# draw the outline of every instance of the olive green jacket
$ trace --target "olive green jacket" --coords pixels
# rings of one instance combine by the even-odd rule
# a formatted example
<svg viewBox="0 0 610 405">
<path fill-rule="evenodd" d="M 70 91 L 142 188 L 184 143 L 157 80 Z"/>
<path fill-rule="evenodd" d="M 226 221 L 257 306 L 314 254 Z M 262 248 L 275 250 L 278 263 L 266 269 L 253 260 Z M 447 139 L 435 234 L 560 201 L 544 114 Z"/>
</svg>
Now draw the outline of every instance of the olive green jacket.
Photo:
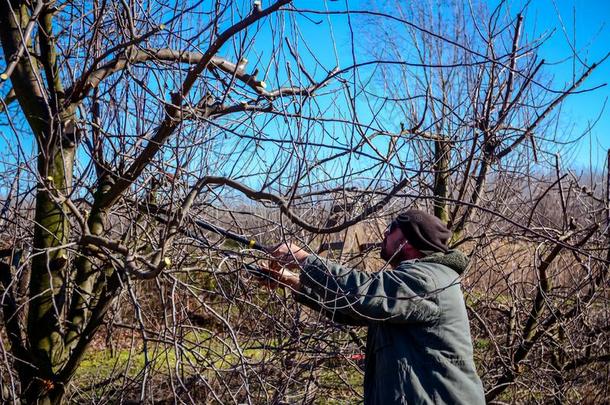
<svg viewBox="0 0 610 405">
<path fill-rule="evenodd" d="M 466 404 L 473 405 L 485 403 L 482 384 L 475 370 L 469 324 L 459 278 L 469 259 L 459 251 L 451 251 L 446 254 L 436 253 L 420 259 L 404 261 L 397 268 L 373 273 L 347 268 L 312 255 L 305 260 L 300 277 L 301 293 L 295 298 L 310 307 L 323 312 L 333 320 L 343 324 L 368 326 L 365 363 L 364 404 Z"/>
</svg>

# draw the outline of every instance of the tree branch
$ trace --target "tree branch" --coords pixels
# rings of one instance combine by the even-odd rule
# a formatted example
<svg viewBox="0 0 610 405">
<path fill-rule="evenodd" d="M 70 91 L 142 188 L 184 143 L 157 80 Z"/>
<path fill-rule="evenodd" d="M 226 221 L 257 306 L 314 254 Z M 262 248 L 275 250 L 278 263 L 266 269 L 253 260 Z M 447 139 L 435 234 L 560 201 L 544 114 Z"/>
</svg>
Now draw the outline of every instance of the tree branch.
<svg viewBox="0 0 610 405">
<path fill-rule="evenodd" d="M 238 32 L 246 28 L 262 18 L 278 10 L 281 6 L 288 4 L 291 0 L 279 0 L 266 9 L 251 14 L 243 20 L 232 26 L 220 34 L 204 54 L 199 62 L 189 72 L 178 93 L 172 93 L 171 103 L 166 110 L 166 116 L 156 132 L 149 141 L 142 152 L 127 170 L 116 182 L 102 200 L 101 206 L 106 207 L 112 206 L 125 189 L 137 178 L 173 132 L 181 120 L 175 118 L 179 117 L 182 103 L 202 71 L 207 67 L 222 45 Z"/>
<path fill-rule="evenodd" d="M 241 192 L 250 198 L 257 201 L 271 201 L 279 207 L 282 213 L 288 217 L 291 221 L 307 231 L 319 234 L 326 234 L 338 232 L 358 223 L 374 213 L 382 209 L 392 198 L 398 192 L 408 185 L 410 179 L 406 178 L 397 183 L 385 196 L 382 200 L 371 206 L 366 208 L 358 215 L 353 218 L 335 226 L 325 227 L 317 227 L 311 225 L 305 220 L 289 209 L 289 203 L 281 196 L 266 192 L 254 190 L 242 184 L 230 179 L 223 177 L 208 176 L 200 180 L 201 186 L 211 184 L 228 186 Z"/>
<path fill-rule="evenodd" d="M 9 62 L 4 72 L 0 76 L 0 81 L 4 81 L 8 80 L 28 47 L 29 39 L 35 26 L 38 22 L 38 18 L 43 9 L 45 3 L 43 0 L 39 0 L 36 5 L 23 32 L 23 37 L 16 51 L 9 55 L 5 54 L 5 59 Z M 6 10 L 2 10 L 4 13 Z M 13 11 L 7 11 L 11 13 Z"/>
<path fill-rule="evenodd" d="M 562 246 L 556 245 L 540 264 L 538 269 L 540 281 L 538 287 L 536 297 L 526 324 L 521 334 L 522 340 L 519 344 L 513 356 L 512 363 L 513 369 L 507 371 L 494 385 L 486 394 L 485 398 L 487 402 L 492 401 L 505 390 L 514 383 L 518 375 L 518 366 L 527 356 L 541 336 L 551 327 L 557 323 L 559 317 L 555 313 L 545 322 L 541 323 L 539 320 L 546 297 L 551 287 L 550 281 L 547 276 L 546 271 L 551 262 L 555 259 L 563 248 Z M 577 242 L 574 246 L 579 247 L 585 244 L 594 234 L 600 227 L 596 225 L 591 228 L 584 237 Z M 571 231 L 562 238 L 564 240 L 575 233 Z"/>
<path fill-rule="evenodd" d="M 496 155 L 499 161 L 527 138 L 533 135 L 534 130 L 546 117 L 552 111 L 569 95 L 573 93 L 590 75 L 594 70 L 610 56 L 609 52 L 599 61 L 592 64 L 570 88 L 557 97 L 546 108 L 536 119 L 533 123 L 528 126 L 525 132 L 510 145 Z"/>
</svg>

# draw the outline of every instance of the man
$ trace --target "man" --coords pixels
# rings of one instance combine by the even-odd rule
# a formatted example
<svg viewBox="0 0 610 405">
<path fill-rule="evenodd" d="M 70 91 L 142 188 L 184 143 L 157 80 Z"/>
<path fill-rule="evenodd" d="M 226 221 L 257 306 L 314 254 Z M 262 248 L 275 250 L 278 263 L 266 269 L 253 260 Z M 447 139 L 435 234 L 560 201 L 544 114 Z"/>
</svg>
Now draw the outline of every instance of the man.
<svg viewBox="0 0 610 405">
<path fill-rule="evenodd" d="M 393 268 L 373 273 L 346 268 L 308 253 L 296 245 L 280 245 L 273 253 L 272 270 L 271 275 L 297 292 L 296 300 L 325 314 L 335 321 L 343 324 L 368 326 L 365 362 L 364 404 L 397 404 L 415 403 L 484 404 L 483 387 L 476 373 L 468 321 L 459 278 L 468 263 L 468 257 L 456 250 L 448 250 L 447 244 L 452 232 L 437 218 L 420 210 L 408 210 L 396 218 L 386 230 L 380 256 Z M 287 269 L 301 268 L 300 276 Z"/>
</svg>

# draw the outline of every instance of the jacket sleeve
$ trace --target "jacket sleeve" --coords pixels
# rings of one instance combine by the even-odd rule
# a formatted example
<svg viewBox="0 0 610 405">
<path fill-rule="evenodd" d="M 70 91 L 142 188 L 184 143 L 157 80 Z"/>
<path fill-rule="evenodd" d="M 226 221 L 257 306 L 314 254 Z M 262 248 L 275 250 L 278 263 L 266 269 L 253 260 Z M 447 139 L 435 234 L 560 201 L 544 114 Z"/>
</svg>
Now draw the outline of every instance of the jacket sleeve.
<svg viewBox="0 0 610 405">
<path fill-rule="evenodd" d="M 324 308 L 320 301 L 318 299 L 317 295 L 313 293 L 308 289 L 302 289 L 301 291 L 295 293 L 295 301 L 321 313 L 329 319 L 339 324 L 353 326 L 365 326 L 369 323 L 362 319 L 354 318 L 339 311 L 328 308 Z"/>
<path fill-rule="evenodd" d="M 412 264 L 403 264 L 396 269 L 377 272 L 368 272 L 344 267 L 311 254 L 304 262 L 300 276 L 301 291 L 323 309 L 358 322 L 366 323 L 384 321 L 399 323 L 436 323 L 440 316 L 436 286 L 432 278 Z"/>
</svg>

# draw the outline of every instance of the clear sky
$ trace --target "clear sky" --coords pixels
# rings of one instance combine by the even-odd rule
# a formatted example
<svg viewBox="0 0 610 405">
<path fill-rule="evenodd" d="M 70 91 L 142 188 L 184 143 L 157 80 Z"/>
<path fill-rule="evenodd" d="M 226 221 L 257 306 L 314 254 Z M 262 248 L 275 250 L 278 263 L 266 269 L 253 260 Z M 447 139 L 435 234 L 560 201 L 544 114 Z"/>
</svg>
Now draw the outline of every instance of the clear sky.
<svg viewBox="0 0 610 405">
<path fill-rule="evenodd" d="M 552 68 L 558 87 L 565 83 L 571 83 L 573 74 L 572 45 L 576 49 L 585 63 L 590 64 L 598 61 L 610 52 L 610 3 L 602 0 L 534 0 L 529 14 L 531 18 L 530 28 L 539 31 L 556 29 L 550 40 L 541 50 L 542 56 L 549 62 L 558 62 Z M 589 93 L 574 95 L 567 99 L 563 108 L 565 123 L 574 125 L 575 134 L 582 133 L 599 118 L 599 120 L 588 136 L 584 137 L 574 152 L 574 160 L 577 165 L 587 166 L 590 162 L 602 169 L 607 151 L 610 147 L 610 106 L 606 105 L 610 98 L 610 84 Z M 610 60 L 606 60 L 592 73 L 584 88 L 590 88 L 610 82 Z M 576 71 L 582 70 L 582 64 L 576 61 Z M 562 29 L 562 22 L 566 30 Z"/>
<path fill-rule="evenodd" d="M 539 56 L 546 61 L 545 72 L 553 77 L 553 89 L 560 90 L 570 86 L 574 77 L 578 78 L 587 65 L 597 62 L 610 52 L 610 3 L 602 0 L 532 0 L 524 19 L 524 32 L 530 39 L 549 34 L 549 38 L 539 52 Z M 586 168 L 592 163 L 593 169 L 602 170 L 605 165 L 607 151 L 610 147 L 610 119 L 607 102 L 610 97 L 610 85 L 604 85 L 610 81 L 610 57 L 596 69 L 580 90 L 604 86 L 593 91 L 569 96 L 561 110 L 561 128 L 571 131 L 571 140 L 585 134 L 575 146 L 564 150 L 562 157 L 565 165 Z M 305 36 L 314 42 L 318 40 L 320 46 L 316 48 L 317 56 L 331 65 L 336 57 L 340 59 L 350 57 L 349 28 L 345 16 L 333 16 L 327 19 L 319 17 L 325 23 L 317 25 L 300 19 L 300 28 Z M 295 5 L 301 8 L 341 10 L 348 8 L 354 10 L 371 10 L 371 1 L 345 1 L 313 2 L 296 0 Z M 342 47 L 336 56 L 336 51 L 328 42 L 328 26 L 325 21 L 331 21 L 332 29 L 338 47 Z M 515 15 L 522 7 L 525 1 L 511 1 L 503 3 L 510 9 L 511 15 Z M 391 9 L 392 2 L 384 2 L 385 10 Z M 356 45 L 357 59 L 368 60 L 360 54 Z M 497 1 L 486 2 L 490 9 L 494 7 Z M 578 55 L 577 59 L 572 58 L 575 50 Z M 587 130 L 595 123 L 594 129 Z"/>
<path fill-rule="evenodd" d="M 603 58 L 610 50 L 610 3 L 600 0 L 532 0 L 525 21 L 525 31 L 533 37 L 549 33 L 550 37 L 539 53 L 547 62 L 546 71 L 554 76 L 554 89 L 563 89 L 572 82 L 574 69 L 577 76 L 583 69 L 583 64 L 590 64 Z M 604 86 L 594 91 L 570 96 L 562 108 L 562 128 L 571 129 L 573 138 L 585 133 L 577 145 L 563 155 L 564 164 L 587 168 L 591 162 L 594 168 L 601 171 L 605 164 L 606 151 L 610 148 L 610 116 L 604 107 L 610 96 L 610 86 Z M 309 20 L 303 16 L 298 17 L 300 31 L 315 48 L 316 55 L 328 69 L 334 67 L 337 59 L 341 59 L 340 66 L 345 67 L 351 64 L 350 30 L 345 16 L 324 17 L 318 15 Z M 299 8 L 342 10 L 348 9 L 369 10 L 374 2 L 362 0 L 313 1 L 307 0 L 295 0 L 294 4 Z M 606 60 L 589 78 L 583 88 L 592 88 L 610 82 L 610 60 Z M 524 2 L 520 0 L 508 2 L 512 14 L 516 14 Z M 1 129 L 5 136 L 0 136 L 0 145 L 4 150 L 10 142 L 7 129 Z M 328 40 L 331 30 L 336 42 L 336 47 Z M 316 78 L 324 78 L 325 72 L 313 72 Z M 580 60 L 573 61 L 573 48 L 577 51 Z M 358 53 L 358 60 L 371 59 Z M 590 132 L 586 130 L 597 120 L 596 124 Z M 496 4 L 495 0 L 488 3 L 491 9 Z M 314 18 L 325 22 L 318 24 L 313 22 Z M 390 0 L 385 3 L 388 8 L 393 4 Z M 260 53 L 268 56 L 269 49 Z M 264 5 L 270 2 L 265 0 Z"/>
</svg>

